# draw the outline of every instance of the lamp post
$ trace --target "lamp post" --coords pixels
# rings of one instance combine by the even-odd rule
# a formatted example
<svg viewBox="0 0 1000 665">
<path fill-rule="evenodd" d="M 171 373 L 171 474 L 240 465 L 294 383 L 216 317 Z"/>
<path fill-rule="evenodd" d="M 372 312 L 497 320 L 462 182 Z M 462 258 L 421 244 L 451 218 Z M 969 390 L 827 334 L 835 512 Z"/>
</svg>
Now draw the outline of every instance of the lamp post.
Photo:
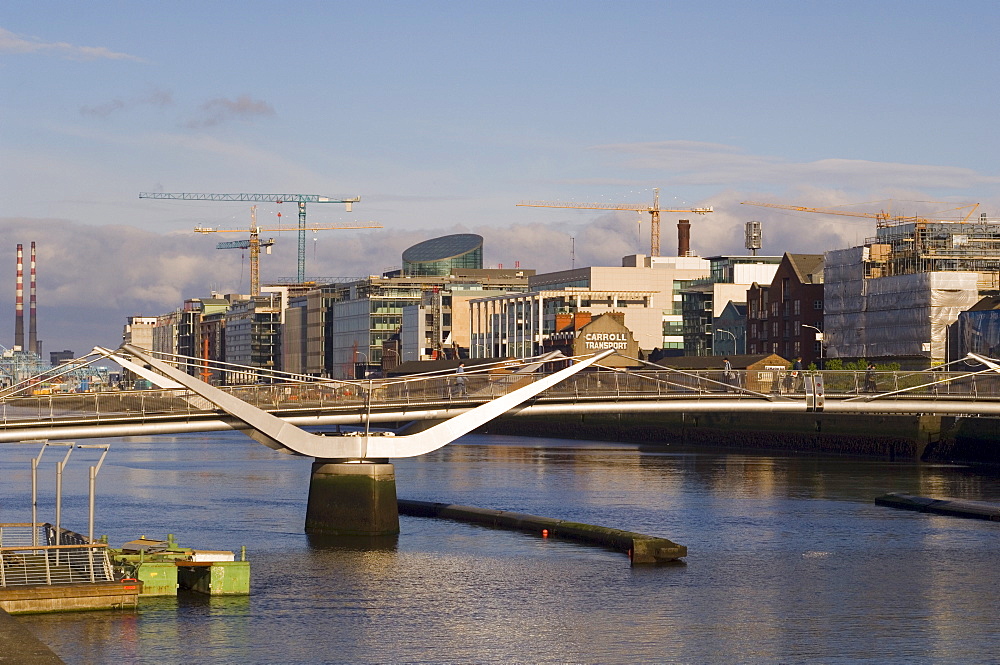
<svg viewBox="0 0 1000 665">
<path fill-rule="evenodd" d="M 72 450 L 74 444 L 70 443 L 54 442 L 47 441 L 42 443 L 41 449 L 37 457 L 32 458 L 31 467 L 32 478 L 31 481 L 32 503 L 32 546 L 37 546 L 37 471 L 46 447 L 52 445 L 56 445 L 69 446 L 70 448 L 63 463 L 67 460 Z M 57 517 L 56 521 L 58 534 L 59 516 L 61 508 L 61 478 L 62 466 L 57 468 Z"/>
<path fill-rule="evenodd" d="M 737 346 L 737 338 L 735 334 L 728 330 L 720 328 L 716 328 L 716 331 L 727 334 L 733 338 L 734 346 L 733 355 L 736 355 L 738 351 Z"/>
<path fill-rule="evenodd" d="M 369 360 L 367 354 L 360 352 L 354 352 L 358 355 L 364 356 L 365 360 L 365 378 L 367 378 L 368 385 L 365 397 L 365 425 L 364 434 L 367 439 L 370 431 L 371 394 L 372 392 L 372 379 L 369 372 L 367 370 L 369 364 Z"/>
<path fill-rule="evenodd" d="M 820 369 L 824 369 L 824 343 L 823 345 L 824 338 L 824 334 L 822 330 L 815 326 L 804 324 L 800 324 L 802 327 L 811 329 L 815 331 L 815 340 L 820 343 L 819 353 Z"/>
<path fill-rule="evenodd" d="M 107 456 L 110 444 L 78 444 L 77 448 L 101 449 L 103 451 L 97 464 L 94 466 L 89 467 L 89 507 L 88 536 L 90 543 L 94 542 L 95 491 L 97 476 L 105 458 Z"/>
</svg>

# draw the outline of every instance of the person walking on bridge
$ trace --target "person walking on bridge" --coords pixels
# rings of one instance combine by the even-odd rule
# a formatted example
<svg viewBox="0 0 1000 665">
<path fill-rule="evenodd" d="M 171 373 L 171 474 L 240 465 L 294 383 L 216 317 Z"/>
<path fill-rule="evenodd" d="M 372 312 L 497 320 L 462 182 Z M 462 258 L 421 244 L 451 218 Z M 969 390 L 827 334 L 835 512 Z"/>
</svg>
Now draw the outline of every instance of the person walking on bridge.
<svg viewBox="0 0 1000 665">
<path fill-rule="evenodd" d="M 798 391 L 802 389 L 804 383 L 803 368 L 804 370 L 801 356 L 796 356 L 792 368 L 792 374 L 795 379 L 794 391 Z"/>
<path fill-rule="evenodd" d="M 468 394 L 467 390 L 464 363 L 460 363 L 456 369 L 457 376 L 455 381 L 456 387 L 456 395 L 465 396 Z"/>
<path fill-rule="evenodd" d="M 865 371 L 864 388 L 864 392 L 869 393 L 873 393 L 877 392 L 875 373 L 876 369 L 874 363 L 869 362 Z"/>
</svg>

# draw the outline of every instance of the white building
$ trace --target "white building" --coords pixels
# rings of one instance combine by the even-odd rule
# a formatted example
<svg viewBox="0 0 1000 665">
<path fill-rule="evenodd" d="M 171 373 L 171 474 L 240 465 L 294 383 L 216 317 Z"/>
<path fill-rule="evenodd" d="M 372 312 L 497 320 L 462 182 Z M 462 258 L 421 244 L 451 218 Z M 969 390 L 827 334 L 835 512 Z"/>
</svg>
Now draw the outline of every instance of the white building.
<svg viewBox="0 0 1000 665">
<path fill-rule="evenodd" d="M 652 257 L 634 255 L 623 258 L 623 267 L 589 267 L 536 275 L 529 278 L 529 293 L 507 294 L 471 300 L 471 357 L 527 357 L 539 352 L 546 338 L 556 331 L 556 315 L 584 311 L 597 315 L 620 311 L 624 316 L 624 324 L 633 334 L 640 347 L 645 350 L 668 347 L 679 348 L 683 347 L 681 303 L 678 287 L 680 282 L 709 276 L 710 263 L 700 257 Z"/>
<path fill-rule="evenodd" d="M 123 332 L 123 343 L 132 345 L 151 350 L 153 349 L 153 331 L 157 322 L 157 317 L 132 316 L 134 317 L 128 317 Z"/>
</svg>

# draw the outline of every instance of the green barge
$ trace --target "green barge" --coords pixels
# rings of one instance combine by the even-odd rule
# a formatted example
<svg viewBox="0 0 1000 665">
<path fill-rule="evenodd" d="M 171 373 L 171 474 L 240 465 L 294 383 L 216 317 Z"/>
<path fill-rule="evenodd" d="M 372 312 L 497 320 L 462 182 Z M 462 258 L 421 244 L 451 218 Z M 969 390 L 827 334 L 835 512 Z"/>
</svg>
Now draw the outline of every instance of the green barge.
<svg viewBox="0 0 1000 665">
<path fill-rule="evenodd" d="M 188 590 L 207 595 L 248 595 L 250 591 L 250 562 L 246 560 L 246 548 L 242 546 L 239 561 L 232 551 L 200 550 L 180 546 L 174 540 L 173 534 L 168 534 L 165 541 L 140 536 L 137 540 L 126 543 L 118 550 L 112 550 L 111 554 L 114 564 L 125 576 L 142 582 L 140 596 L 174 596 L 181 590 Z"/>
</svg>

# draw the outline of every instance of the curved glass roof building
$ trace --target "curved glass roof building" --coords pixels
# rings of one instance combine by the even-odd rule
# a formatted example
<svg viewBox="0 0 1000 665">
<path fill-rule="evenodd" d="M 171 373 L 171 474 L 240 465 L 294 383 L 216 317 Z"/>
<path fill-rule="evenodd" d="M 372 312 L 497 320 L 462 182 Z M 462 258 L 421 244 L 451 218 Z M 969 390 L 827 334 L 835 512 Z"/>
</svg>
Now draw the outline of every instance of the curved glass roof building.
<svg viewBox="0 0 1000 665">
<path fill-rule="evenodd" d="M 476 234 L 454 234 L 423 241 L 405 250 L 402 255 L 402 273 L 407 276 L 446 276 L 452 274 L 457 269 L 482 269 L 483 265 L 482 251 L 483 237 Z"/>
</svg>

